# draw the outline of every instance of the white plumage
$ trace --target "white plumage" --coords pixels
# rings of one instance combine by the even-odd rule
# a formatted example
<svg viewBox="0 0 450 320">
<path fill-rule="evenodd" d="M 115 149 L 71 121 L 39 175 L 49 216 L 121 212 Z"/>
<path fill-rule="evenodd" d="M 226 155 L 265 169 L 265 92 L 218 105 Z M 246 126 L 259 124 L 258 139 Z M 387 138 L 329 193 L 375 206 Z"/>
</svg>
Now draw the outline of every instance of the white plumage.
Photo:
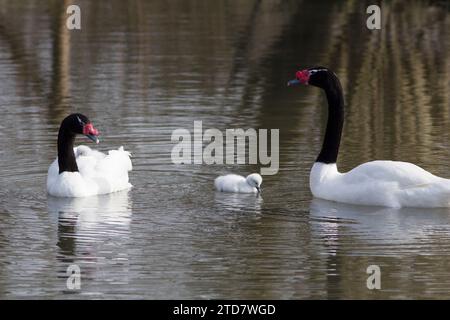
<svg viewBox="0 0 450 320">
<path fill-rule="evenodd" d="M 245 177 L 234 174 L 230 174 L 222 176 L 217 177 L 214 182 L 215 186 L 218 191 L 225 192 L 248 193 L 255 193 L 259 192 L 262 181 L 262 177 L 259 174 L 255 173 Z"/>
<path fill-rule="evenodd" d="M 53 162 L 49 168 L 47 179 L 47 189 L 49 194 L 58 197 L 82 197 L 110 193 L 130 188 L 133 186 L 129 183 L 128 172 L 132 170 L 132 164 L 130 158 L 130 153 L 126 151 L 121 147 L 117 150 L 109 150 L 108 155 L 85 146 L 77 146 L 74 151 L 79 172 L 71 172 L 65 171 L 59 174 L 58 159 Z"/>
<path fill-rule="evenodd" d="M 339 173 L 335 163 L 327 164 L 316 162 L 311 170 L 310 179 L 310 187 L 314 196 L 323 199 L 353 204 L 395 207 L 422 207 L 433 208 L 450 206 L 450 180 L 436 176 L 411 163 L 391 161 L 372 161 L 361 165 L 346 173 Z"/>
</svg>

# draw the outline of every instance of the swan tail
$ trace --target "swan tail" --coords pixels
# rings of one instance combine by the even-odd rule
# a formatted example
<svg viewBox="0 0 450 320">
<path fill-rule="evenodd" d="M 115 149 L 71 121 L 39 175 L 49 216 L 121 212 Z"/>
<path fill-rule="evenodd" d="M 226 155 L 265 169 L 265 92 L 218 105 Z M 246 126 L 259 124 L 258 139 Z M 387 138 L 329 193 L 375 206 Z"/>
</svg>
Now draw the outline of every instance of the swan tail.
<svg viewBox="0 0 450 320">
<path fill-rule="evenodd" d="M 131 153 L 127 151 L 124 150 L 123 146 L 122 146 L 116 150 L 111 150 L 108 152 L 108 156 L 114 161 L 119 168 L 117 169 L 125 168 L 127 172 L 128 171 L 132 171 L 132 163 L 130 158 L 132 157 Z"/>
</svg>

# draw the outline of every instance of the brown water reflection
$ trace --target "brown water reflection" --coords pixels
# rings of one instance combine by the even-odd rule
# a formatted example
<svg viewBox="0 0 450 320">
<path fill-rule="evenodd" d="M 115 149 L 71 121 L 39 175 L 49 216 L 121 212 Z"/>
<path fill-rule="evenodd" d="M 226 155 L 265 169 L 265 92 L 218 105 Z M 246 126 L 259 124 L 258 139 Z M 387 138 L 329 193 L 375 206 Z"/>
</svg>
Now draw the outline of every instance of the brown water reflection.
<svg viewBox="0 0 450 320">
<path fill-rule="evenodd" d="M 319 150 L 326 117 L 323 94 L 314 88 L 287 89 L 285 85 L 297 68 L 318 64 L 330 66 L 340 77 L 344 86 L 347 112 L 339 164 L 342 171 L 372 159 L 393 159 L 413 162 L 436 174 L 448 177 L 450 110 L 450 10 L 446 1 L 383 1 L 382 31 L 369 31 L 365 26 L 365 8 L 371 1 L 191 1 L 0 1 L 0 168 L 0 297 L 103 298 L 449 298 L 449 211 L 353 207 L 310 199 L 308 172 Z M 48 198 L 45 191 L 46 170 L 55 156 L 57 126 L 63 117 L 74 110 L 88 114 L 102 131 L 101 151 L 123 145 L 133 153 L 132 191 L 120 194 L 76 201 Z M 262 197 L 215 194 L 211 182 L 219 174 L 231 171 L 243 174 L 259 170 L 259 166 L 204 166 L 173 165 L 170 160 L 172 129 L 193 127 L 194 120 L 203 120 L 203 128 L 280 128 L 280 173 L 265 177 Z M 81 5 L 82 31 L 66 30 L 64 8 L 72 2 Z M 74 293 L 65 288 L 66 268 L 71 262 L 81 265 L 82 290 Z M 366 289 L 367 265 L 378 264 L 382 270 L 382 290 L 375 292 Z"/>
</svg>

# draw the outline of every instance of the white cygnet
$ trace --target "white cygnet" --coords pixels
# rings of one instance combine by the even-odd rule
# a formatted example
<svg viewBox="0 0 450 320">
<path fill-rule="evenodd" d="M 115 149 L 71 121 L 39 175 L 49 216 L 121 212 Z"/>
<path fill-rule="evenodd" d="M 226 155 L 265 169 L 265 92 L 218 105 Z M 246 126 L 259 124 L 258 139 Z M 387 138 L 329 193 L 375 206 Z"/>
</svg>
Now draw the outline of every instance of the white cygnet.
<svg viewBox="0 0 450 320">
<path fill-rule="evenodd" d="M 246 178 L 242 176 L 234 174 L 230 174 L 222 176 L 217 177 L 214 182 L 215 186 L 218 191 L 225 192 L 248 193 L 257 193 L 261 192 L 260 187 L 262 183 L 262 176 L 256 173 L 254 173 L 247 176 Z"/>
</svg>

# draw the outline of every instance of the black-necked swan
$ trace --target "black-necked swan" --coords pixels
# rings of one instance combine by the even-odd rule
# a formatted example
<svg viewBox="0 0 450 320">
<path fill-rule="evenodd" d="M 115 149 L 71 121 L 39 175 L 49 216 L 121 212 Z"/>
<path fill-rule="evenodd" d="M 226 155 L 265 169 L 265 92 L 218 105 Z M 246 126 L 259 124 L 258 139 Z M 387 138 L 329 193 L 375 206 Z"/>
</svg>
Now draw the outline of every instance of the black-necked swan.
<svg viewBox="0 0 450 320">
<path fill-rule="evenodd" d="M 62 122 L 59 129 L 57 146 L 58 152 L 58 157 L 50 166 L 48 170 L 47 183 L 47 190 L 50 195 L 61 197 L 80 197 L 89 196 L 114 192 L 130 188 L 132 185 L 129 183 L 128 172 L 132 170 L 132 166 L 130 158 L 130 153 L 126 151 L 121 147 L 117 150 L 109 150 L 108 155 L 85 146 L 79 146 L 74 149 L 74 142 L 77 134 L 84 135 L 93 141 L 99 143 L 98 137 L 99 133 L 94 127 L 91 121 L 84 115 L 77 113 L 67 116 Z"/>
<path fill-rule="evenodd" d="M 217 191 L 225 192 L 246 193 L 260 193 L 261 190 L 260 187 L 262 183 L 262 178 L 258 173 L 254 173 L 245 177 L 238 175 L 234 174 L 230 174 L 222 176 L 217 177 L 214 182 Z"/>
<path fill-rule="evenodd" d="M 340 173 L 336 165 L 344 119 L 344 102 L 342 88 L 339 80 L 335 73 L 324 67 L 314 67 L 296 72 L 296 79 L 289 81 L 288 86 L 303 84 L 315 86 L 324 89 L 328 103 L 328 119 L 322 148 L 316 161 L 310 173 L 310 190 L 315 197 L 333 201 L 352 204 L 394 207 L 450 207 L 450 180 L 436 176 L 413 164 L 404 162 L 392 161 L 374 161 L 362 164 L 346 173 Z"/>
</svg>

